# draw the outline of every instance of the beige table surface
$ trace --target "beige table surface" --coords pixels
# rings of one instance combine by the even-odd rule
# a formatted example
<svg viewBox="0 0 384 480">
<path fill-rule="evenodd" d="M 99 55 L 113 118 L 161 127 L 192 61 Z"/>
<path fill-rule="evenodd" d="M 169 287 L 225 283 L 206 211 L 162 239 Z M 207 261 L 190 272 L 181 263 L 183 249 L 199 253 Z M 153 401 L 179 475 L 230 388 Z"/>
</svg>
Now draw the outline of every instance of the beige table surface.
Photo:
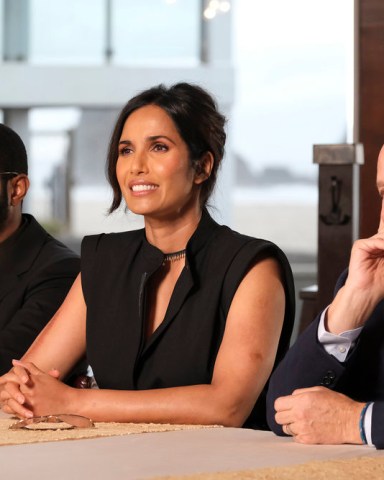
<svg viewBox="0 0 384 480">
<path fill-rule="evenodd" d="M 382 456 L 384 462 L 384 453 L 367 446 L 309 446 L 296 444 L 289 438 L 278 438 L 271 433 L 245 429 L 225 428 L 208 428 L 208 429 L 136 434 L 126 436 L 10 446 L 0 446 L 0 477 L 6 479 L 55 479 L 90 479 L 94 480 L 141 479 L 169 475 L 194 474 L 204 472 L 243 470 L 274 466 L 285 466 L 299 464 L 315 460 L 345 459 L 361 456 Z"/>
</svg>

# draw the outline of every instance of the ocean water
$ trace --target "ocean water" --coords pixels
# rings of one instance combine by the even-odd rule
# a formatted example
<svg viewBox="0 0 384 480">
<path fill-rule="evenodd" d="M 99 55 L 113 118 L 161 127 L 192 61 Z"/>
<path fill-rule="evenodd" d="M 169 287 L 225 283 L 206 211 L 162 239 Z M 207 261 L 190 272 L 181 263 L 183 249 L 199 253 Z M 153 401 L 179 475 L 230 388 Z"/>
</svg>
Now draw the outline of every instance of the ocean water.
<svg viewBox="0 0 384 480">
<path fill-rule="evenodd" d="M 306 205 L 317 206 L 318 196 L 317 184 L 287 183 L 288 184 L 264 185 L 256 185 L 252 187 L 241 187 L 237 186 L 232 193 L 233 202 L 237 205 L 247 205 L 251 204 L 266 205 L 274 205 L 282 203 L 288 205 Z"/>
</svg>

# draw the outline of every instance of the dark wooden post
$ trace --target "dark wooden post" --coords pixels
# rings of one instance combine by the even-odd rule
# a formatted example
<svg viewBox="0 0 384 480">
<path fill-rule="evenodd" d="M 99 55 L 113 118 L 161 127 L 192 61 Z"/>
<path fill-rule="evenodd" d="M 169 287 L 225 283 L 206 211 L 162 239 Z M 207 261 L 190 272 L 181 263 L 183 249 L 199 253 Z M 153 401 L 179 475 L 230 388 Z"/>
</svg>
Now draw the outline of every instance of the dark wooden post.
<svg viewBox="0 0 384 480">
<path fill-rule="evenodd" d="M 355 141 L 364 144 L 365 163 L 361 170 L 361 178 L 360 191 L 361 195 L 360 212 L 360 237 L 365 238 L 377 232 L 381 205 L 376 186 L 376 167 L 379 150 L 384 143 L 384 20 L 384 0 L 357 0 L 356 17 L 356 66 L 357 78 L 356 103 L 356 116 L 355 120 L 356 128 Z"/>
<path fill-rule="evenodd" d="M 341 144 L 337 145 L 314 145 L 314 163 L 319 164 L 318 190 L 319 194 L 318 215 L 318 252 L 317 263 L 318 267 L 317 286 L 312 286 L 301 291 L 300 296 L 303 302 L 299 333 L 315 318 L 316 314 L 324 308 L 331 302 L 336 281 L 341 272 L 348 266 L 350 253 L 353 242 L 358 238 L 359 230 L 359 172 L 360 166 L 363 162 L 363 148 L 361 144 Z"/>
</svg>

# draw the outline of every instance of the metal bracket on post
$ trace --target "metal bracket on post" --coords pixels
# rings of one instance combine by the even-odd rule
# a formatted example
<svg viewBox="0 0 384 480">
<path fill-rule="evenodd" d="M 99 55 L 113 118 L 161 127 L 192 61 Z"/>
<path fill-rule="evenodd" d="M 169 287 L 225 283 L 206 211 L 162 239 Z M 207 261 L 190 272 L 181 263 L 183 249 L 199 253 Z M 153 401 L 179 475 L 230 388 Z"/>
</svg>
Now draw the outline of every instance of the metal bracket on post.
<svg viewBox="0 0 384 480">
<path fill-rule="evenodd" d="M 313 162 L 319 165 L 318 190 L 318 227 L 317 286 L 313 286 L 303 289 L 300 293 L 300 297 L 303 301 L 303 307 L 300 322 L 299 333 L 314 319 L 315 315 L 332 301 L 334 287 L 338 277 L 348 265 L 352 244 L 358 238 L 359 224 L 359 181 L 360 167 L 364 162 L 363 144 L 335 144 L 333 145 L 313 145 Z"/>
</svg>

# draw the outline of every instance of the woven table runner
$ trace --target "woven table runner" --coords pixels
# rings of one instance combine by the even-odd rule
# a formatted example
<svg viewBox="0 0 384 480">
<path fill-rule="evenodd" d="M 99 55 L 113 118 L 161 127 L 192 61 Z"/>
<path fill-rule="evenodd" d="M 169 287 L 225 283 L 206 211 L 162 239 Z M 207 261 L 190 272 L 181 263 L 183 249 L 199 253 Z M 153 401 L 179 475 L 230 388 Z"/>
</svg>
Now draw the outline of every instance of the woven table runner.
<svg viewBox="0 0 384 480">
<path fill-rule="evenodd" d="M 27 430 L 23 429 L 17 430 L 10 430 L 9 426 L 17 420 L 14 419 L 0 419 L 0 446 L 11 445 L 16 445 L 30 443 L 49 442 L 67 440 L 83 439 L 143 433 L 162 432 L 180 430 L 190 430 L 204 428 L 211 428 L 216 426 L 194 425 L 151 424 L 119 423 L 107 422 L 109 423 L 96 422 L 94 428 L 77 428 L 65 430 Z"/>
<path fill-rule="evenodd" d="M 332 479 L 341 480 L 380 480 L 384 479 L 384 456 L 368 457 L 362 457 L 341 460 L 319 461 L 310 462 L 303 464 L 284 467 L 274 467 L 231 472 L 223 472 L 177 476 L 156 477 L 152 480 L 186 480 L 190 479 L 197 480 L 328 480 Z"/>
</svg>

